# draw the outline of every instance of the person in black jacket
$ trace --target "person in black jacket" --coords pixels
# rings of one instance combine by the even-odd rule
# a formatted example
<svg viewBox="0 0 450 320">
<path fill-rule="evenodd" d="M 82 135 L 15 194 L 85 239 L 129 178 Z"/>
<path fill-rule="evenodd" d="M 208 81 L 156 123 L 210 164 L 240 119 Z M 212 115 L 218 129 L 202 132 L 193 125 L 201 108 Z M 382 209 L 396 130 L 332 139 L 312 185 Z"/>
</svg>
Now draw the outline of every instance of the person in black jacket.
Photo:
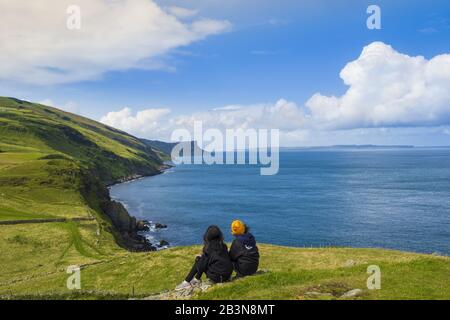
<svg viewBox="0 0 450 320">
<path fill-rule="evenodd" d="M 258 248 L 254 236 L 249 232 L 249 228 L 240 220 L 236 220 L 232 222 L 231 231 L 235 239 L 232 243 L 229 254 L 234 266 L 238 278 L 254 274 L 258 270 L 259 262 L 260 257 Z"/>
<path fill-rule="evenodd" d="M 227 246 L 224 242 L 223 234 L 217 226 L 209 226 L 204 235 L 204 246 L 201 254 L 196 257 L 195 262 L 191 270 L 183 282 L 174 289 L 177 290 L 182 290 L 201 283 L 201 278 L 204 273 L 208 279 L 216 283 L 224 282 L 229 280 L 233 271 L 233 266 L 230 259 Z"/>
</svg>

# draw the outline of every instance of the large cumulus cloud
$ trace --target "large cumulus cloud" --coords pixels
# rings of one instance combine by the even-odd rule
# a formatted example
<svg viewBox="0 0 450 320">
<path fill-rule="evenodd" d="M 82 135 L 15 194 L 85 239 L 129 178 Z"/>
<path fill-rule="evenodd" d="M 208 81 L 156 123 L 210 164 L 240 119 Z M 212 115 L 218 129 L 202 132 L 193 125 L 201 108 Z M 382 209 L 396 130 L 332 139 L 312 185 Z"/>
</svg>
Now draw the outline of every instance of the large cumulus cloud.
<svg viewBox="0 0 450 320">
<path fill-rule="evenodd" d="M 314 94 L 306 103 L 315 125 L 333 129 L 371 127 L 414 126 L 424 126 L 448 124 L 450 119 L 450 54 L 445 54 L 436 56 L 428 60 L 421 56 L 412 57 L 395 51 L 392 47 L 381 42 L 374 42 L 364 48 L 358 59 L 349 63 L 342 69 L 340 76 L 344 82 L 349 87 L 345 94 L 339 97 L 322 95 L 318 93 Z"/>
</svg>

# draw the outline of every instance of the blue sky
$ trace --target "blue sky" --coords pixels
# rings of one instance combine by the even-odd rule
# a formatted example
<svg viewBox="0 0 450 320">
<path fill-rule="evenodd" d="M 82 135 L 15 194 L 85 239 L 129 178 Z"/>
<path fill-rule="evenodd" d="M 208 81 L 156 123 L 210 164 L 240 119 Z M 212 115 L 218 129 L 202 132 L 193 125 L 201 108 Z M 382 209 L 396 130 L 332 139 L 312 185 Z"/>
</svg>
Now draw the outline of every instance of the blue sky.
<svg viewBox="0 0 450 320">
<path fill-rule="evenodd" d="M 395 51 L 412 57 L 420 55 L 428 59 L 450 52 L 450 6 L 447 1 L 289 1 L 285 0 L 271 1 L 215 1 L 162 1 L 156 1 L 162 9 L 174 6 L 197 10 L 195 17 L 205 18 L 229 22 L 230 28 L 183 45 L 178 45 L 152 57 L 152 64 L 159 64 L 158 68 L 120 67 L 121 71 L 107 70 L 91 79 L 70 81 L 66 83 L 29 83 L 20 79 L 12 82 L 1 80 L 0 94 L 68 107 L 81 114 L 99 120 L 110 112 L 129 107 L 132 113 L 142 110 L 156 108 L 170 109 L 171 116 L 194 114 L 229 105 L 252 106 L 259 104 L 274 104 L 280 99 L 295 103 L 300 109 L 316 93 L 326 96 L 342 96 L 348 88 L 339 75 L 346 64 L 358 58 L 365 46 L 377 41 L 391 46 Z M 434 121 L 422 124 L 412 120 L 411 126 L 406 123 L 379 125 L 386 133 L 386 126 L 392 132 L 379 140 L 379 131 L 369 132 L 367 142 L 447 145 L 449 122 Z M 379 5 L 382 13 L 382 30 L 369 30 L 366 26 L 366 9 L 369 4 Z M 352 126 L 350 131 L 343 132 L 341 140 L 330 142 L 343 143 L 364 142 L 364 138 L 353 139 L 358 126 Z M 324 138 L 313 142 L 327 144 L 326 134 L 331 129 L 321 130 Z M 372 131 L 376 129 L 361 125 L 363 130 Z M 143 132 L 138 129 L 131 133 L 139 134 Z M 298 145 L 306 144 L 300 138 Z M 402 131 L 396 127 L 408 127 Z M 443 112 L 443 118 L 449 113 Z"/>
</svg>

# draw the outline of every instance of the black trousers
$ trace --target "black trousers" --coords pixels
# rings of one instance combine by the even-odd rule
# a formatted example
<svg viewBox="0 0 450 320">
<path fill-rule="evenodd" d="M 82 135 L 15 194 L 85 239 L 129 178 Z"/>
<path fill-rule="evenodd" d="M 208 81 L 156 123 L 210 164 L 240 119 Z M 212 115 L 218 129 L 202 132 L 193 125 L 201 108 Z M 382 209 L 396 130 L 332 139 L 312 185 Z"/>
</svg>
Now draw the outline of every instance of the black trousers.
<svg viewBox="0 0 450 320">
<path fill-rule="evenodd" d="M 208 279 L 214 282 L 215 283 L 220 283 L 224 282 L 229 281 L 231 274 L 226 276 L 217 275 L 212 273 L 207 270 L 206 269 L 206 260 L 205 262 L 206 257 L 204 256 L 199 256 L 201 257 L 196 257 L 195 261 L 189 273 L 185 279 L 188 282 L 193 281 L 194 277 L 199 280 L 200 280 L 203 274 L 205 273 Z"/>
<path fill-rule="evenodd" d="M 192 281 L 194 278 L 195 276 L 195 278 L 200 280 L 202 275 L 205 271 L 200 267 L 200 263 L 199 263 L 201 258 L 200 257 L 196 257 L 194 264 L 191 269 L 189 273 L 185 279 L 188 282 Z"/>
<path fill-rule="evenodd" d="M 252 275 L 256 273 L 258 269 L 258 263 L 246 264 L 240 264 L 237 262 L 233 262 L 234 269 L 236 272 L 237 279 L 238 278 L 239 278 Z"/>
</svg>

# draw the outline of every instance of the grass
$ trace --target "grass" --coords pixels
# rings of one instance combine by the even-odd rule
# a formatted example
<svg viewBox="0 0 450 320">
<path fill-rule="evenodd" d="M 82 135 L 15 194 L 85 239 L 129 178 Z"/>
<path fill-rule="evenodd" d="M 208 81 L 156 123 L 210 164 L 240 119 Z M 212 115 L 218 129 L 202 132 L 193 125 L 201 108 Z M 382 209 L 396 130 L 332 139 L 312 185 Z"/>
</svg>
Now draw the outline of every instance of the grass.
<svg viewBox="0 0 450 320">
<path fill-rule="evenodd" d="M 200 249 L 198 246 L 173 248 L 159 252 L 143 253 L 131 253 L 118 246 L 112 233 L 114 229 L 102 211 L 100 202 L 108 200 L 105 185 L 133 174 L 152 174 L 158 172 L 162 154 L 132 136 L 88 119 L 45 106 L 10 98 L 0 98 L 0 221 L 58 218 L 95 217 L 97 220 L 8 225 L 0 225 L 0 298 L 77 299 L 124 299 L 132 297 L 143 297 L 171 289 L 182 280 Z M 363 299 L 450 299 L 450 258 L 385 250 L 336 248 L 306 249 L 261 245 L 261 267 L 270 270 L 265 273 L 216 286 L 195 298 L 202 299 L 310 299 L 309 291 L 320 292 L 319 299 L 334 299 L 344 292 L 354 288 L 364 289 Z M 81 265 L 82 291 L 70 291 L 66 288 L 67 266 Z M 382 290 L 366 290 L 367 266 L 372 264 L 380 266 L 382 274 Z M 346 267 L 348 260 L 353 260 L 352 267 Z"/>
<path fill-rule="evenodd" d="M 20 221 L 37 219 L 95 217 L 97 221 L 78 223 L 73 222 L 61 223 L 0 225 L 1 247 L 0 261 L 2 288 L 5 283 L 25 283 L 39 274 L 49 275 L 59 271 L 61 267 L 73 261 L 77 263 L 91 263 L 110 255 L 111 251 L 127 253 L 116 245 L 113 234 L 114 228 L 102 209 L 102 204 L 109 201 L 106 185 L 135 174 L 146 175 L 158 173 L 162 161 L 153 149 L 134 137 L 123 132 L 88 119 L 53 108 L 16 99 L 0 97 L 0 215 L 0 221 Z"/>
<path fill-rule="evenodd" d="M 97 234 L 97 223 L 88 221 L 62 223 L 36 224 L 30 229 L 23 226 L 3 226 L 0 238 L 0 259 L 4 271 L 0 277 L 0 295 L 29 298 L 122 299 L 147 296 L 171 289 L 183 279 L 200 247 L 178 247 L 158 252 L 142 253 L 130 253 L 116 246 L 108 233 Z M 269 270 L 264 273 L 216 286 L 195 298 L 202 299 L 311 299 L 306 293 L 312 291 L 333 294 L 314 297 L 321 299 L 334 299 L 350 289 L 359 288 L 365 290 L 360 299 L 450 299 L 450 258 L 377 249 L 328 248 L 315 249 L 291 248 L 262 244 L 260 248 L 262 255 L 260 268 Z M 82 290 L 77 292 L 66 289 L 66 268 L 70 265 L 82 265 L 81 278 Z M 374 264 L 381 268 L 382 277 L 381 290 L 367 290 L 367 266 Z M 349 260 L 354 261 L 351 267 L 346 266 Z"/>
<path fill-rule="evenodd" d="M 107 202 L 105 185 L 134 174 L 148 175 L 157 173 L 162 162 L 157 153 L 135 137 L 88 119 L 46 106 L 10 98 L 0 97 L 0 174 L 0 221 L 51 218 L 65 218 L 95 216 L 102 220 L 99 204 L 102 200 Z"/>
</svg>

